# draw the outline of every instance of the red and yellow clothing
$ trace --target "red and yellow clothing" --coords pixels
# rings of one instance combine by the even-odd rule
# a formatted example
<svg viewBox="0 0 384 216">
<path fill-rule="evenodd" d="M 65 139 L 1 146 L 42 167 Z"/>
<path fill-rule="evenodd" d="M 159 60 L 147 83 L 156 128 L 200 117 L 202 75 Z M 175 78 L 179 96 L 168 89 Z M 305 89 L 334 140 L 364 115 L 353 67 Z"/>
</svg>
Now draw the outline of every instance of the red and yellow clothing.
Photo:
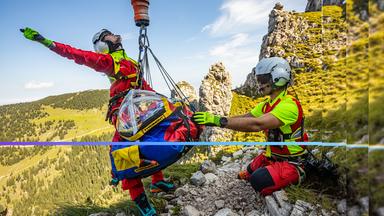
<svg viewBox="0 0 384 216">
<path fill-rule="evenodd" d="M 300 164 L 290 162 L 295 161 L 298 157 L 307 153 L 305 146 L 293 144 L 295 145 L 268 145 L 265 153 L 259 155 L 248 165 L 246 177 L 251 183 L 252 187 L 263 195 L 269 195 L 276 191 L 293 184 L 298 183 L 305 174 Z M 271 114 L 282 122 L 282 126 L 278 128 L 266 130 L 264 131 L 267 137 L 267 141 L 272 142 L 289 142 L 304 141 L 306 137 L 305 133 L 302 137 L 303 129 L 303 112 L 299 101 L 295 98 L 287 94 L 287 90 L 283 90 L 276 98 L 272 100 L 269 98 L 257 105 L 251 112 L 252 116 L 259 117 L 267 113 Z"/>
<path fill-rule="evenodd" d="M 264 131 L 267 137 L 267 141 L 274 142 L 289 142 L 302 141 L 301 133 L 303 132 L 302 130 L 303 112 L 300 103 L 297 99 L 292 96 L 287 94 L 287 91 L 282 91 L 276 98 L 272 100 L 269 98 L 258 104 L 255 108 L 251 110 L 251 114 L 256 117 L 259 117 L 267 113 L 271 114 L 282 122 L 284 124 L 282 126 L 276 129 L 268 130 Z M 273 155 L 285 157 L 290 156 L 297 156 L 306 153 L 304 146 L 296 145 L 282 145 L 280 146 L 267 146 L 266 156 L 269 157 Z"/>
<path fill-rule="evenodd" d="M 117 79 L 111 84 L 110 91 L 110 97 L 112 97 L 119 93 L 132 88 L 136 88 L 135 84 L 137 80 L 136 73 L 137 75 L 137 64 L 134 60 L 128 59 L 122 59 L 118 62 L 115 61 L 111 54 L 105 54 L 97 53 L 90 51 L 86 51 L 79 49 L 74 48 L 68 45 L 62 44 L 54 41 L 55 46 L 51 50 L 62 56 L 75 61 L 76 63 L 81 65 L 85 65 L 97 71 L 105 74 L 109 77 L 126 77 L 128 78 Z M 154 91 L 147 83 L 146 81 L 143 81 L 141 89 L 147 90 Z M 122 101 L 122 99 L 117 103 L 116 103 L 115 107 L 119 107 Z M 122 50 L 115 52 L 124 52 Z M 118 69 L 118 71 L 115 71 L 115 68 Z"/>
</svg>

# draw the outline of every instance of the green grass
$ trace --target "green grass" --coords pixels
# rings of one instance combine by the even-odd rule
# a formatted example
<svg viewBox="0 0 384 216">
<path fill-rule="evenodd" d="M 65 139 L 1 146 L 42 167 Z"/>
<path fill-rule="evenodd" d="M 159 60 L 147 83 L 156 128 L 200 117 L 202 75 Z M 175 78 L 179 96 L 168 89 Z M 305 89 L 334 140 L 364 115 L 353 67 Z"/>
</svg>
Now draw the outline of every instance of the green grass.
<svg viewBox="0 0 384 216">
<path fill-rule="evenodd" d="M 114 131 L 114 127 L 104 120 L 105 112 L 106 108 L 105 106 L 101 109 L 96 109 L 80 110 L 82 111 L 70 109 L 55 108 L 48 106 L 43 106 L 44 112 L 48 113 L 48 116 L 38 119 L 36 119 L 32 122 L 36 124 L 43 124 L 48 121 L 58 122 L 60 120 L 73 120 L 75 123 L 75 128 L 69 130 L 62 140 L 65 141 L 70 141 L 76 138 L 79 139 L 83 136 L 90 135 L 96 136 L 101 135 L 106 132 L 110 132 Z M 50 130 L 43 134 L 39 136 L 40 141 L 44 141 L 51 137 L 54 131 Z M 53 141 L 57 141 L 61 139 L 58 137 L 53 137 Z"/>
</svg>

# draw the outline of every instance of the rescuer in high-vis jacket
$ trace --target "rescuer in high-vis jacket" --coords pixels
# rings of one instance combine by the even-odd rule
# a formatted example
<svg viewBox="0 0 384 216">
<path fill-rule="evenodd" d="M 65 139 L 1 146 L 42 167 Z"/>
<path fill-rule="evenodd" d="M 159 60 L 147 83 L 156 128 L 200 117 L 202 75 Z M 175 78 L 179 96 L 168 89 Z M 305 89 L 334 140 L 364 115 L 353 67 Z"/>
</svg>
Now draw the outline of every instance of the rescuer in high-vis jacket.
<svg viewBox="0 0 384 216">
<path fill-rule="evenodd" d="M 145 80 L 139 79 L 137 71 L 138 67 L 137 62 L 128 57 L 125 52 L 122 45 L 120 36 L 116 35 L 105 29 L 103 29 L 95 34 L 92 40 L 93 45 L 96 52 L 82 50 L 60 43 L 45 38 L 36 31 L 30 28 L 26 28 L 21 30 L 26 38 L 35 41 L 39 42 L 58 54 L 69 59 L 73 60 L 78 64 L 90 67 L 99 72 L 106 74 L 111 82 L 110 93 L 111 99 L 107 115 L 107 119 L 115 126 L 117 112 L 125 95 L 129 89 L 136 89 L 140 87 L 144 90 L 154 91 Z M 143 185 L 140 178 L 134 179 L 123 179 L 122 184 L 123 190 L 129 190 L 131 198 L 137 205 L 142 215 L 156 215 L 156 212 L 150 204 L 144 191 Z M 157 192 L 174 190 L 174 185 L 164 180 L 162 172 L 160 171 L 152 175 L 152 183 L 150 186 L 151 192 Z M 124 141 L 116 130 L 112 141 L 117 142 Z"/>
<path fill-rule="evenodd" d="M 228 118 L 219 116 L 206 112 L 196 112 L 193 117 L 196 123 L 209 126 L 217 126 L 243 132 L 253 132 L 264 131 L 267 137 L 267 142 L 287 142 L 306 141 L 308 136 L 304 133 L 303 122 L 303 111 L 299 101 L 294 97 L 287 93 L 287 88 L 292 80 L 291 75 L 291 69 L 289 63 L 284 59 L 277 57 L 263 58 L 253 70 L 257 80 L 259 94 L 263 96 L 270 96 L 259 104 L 247 114 Z M 303 145 L 268 145 L 265 152 L 257 156 L 249 165 L 246 170 L 240 172 L 238 177 L 249 181 L 254 189 L 264 195 L 268 195 L 289 185 L 299 183 L 303 178 L 305 174 L 303 162 L 307 153 L 306 149 Z"/>
</svg>

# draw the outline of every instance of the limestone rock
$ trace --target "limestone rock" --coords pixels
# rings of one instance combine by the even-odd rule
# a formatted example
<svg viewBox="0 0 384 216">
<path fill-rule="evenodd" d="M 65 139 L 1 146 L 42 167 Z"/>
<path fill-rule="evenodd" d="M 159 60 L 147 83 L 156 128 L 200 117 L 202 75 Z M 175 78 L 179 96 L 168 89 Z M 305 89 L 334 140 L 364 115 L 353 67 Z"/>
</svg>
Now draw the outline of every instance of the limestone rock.
<svg viewBox="0 0 384 216">
<path fill-rule="evenodd" d="M 208 173 L 204 175 L 206 180 L 206 184 L 210 184 L 215 182 L 218 178 L 215 174 L 209 173 Z"/>
<path fill-rule="evenodd" d="M 275 192 L 270 196 L 266 196 L 265 199 L 268 210 L 271 215 L 275 216 L 279 215 L 284 216 L 288 216 L 292 207 L 291 204 L 288 203 L 288 199 L 284 191 L 282 190 L 280 191 Z"/>
<path fill-rule="evenodd" d="M 241 150 L 239 150 L 233 153 L 233 158 L 236 159 L 240 157 L 242 154 L 243 156 L 243 151 Z"/>
<path fill-rule="evenodd" d="M 200 216 L 201 214 L 196 208 L 190 205 L 188 205 L 184 207 L 182 211 L 183 216 Z"/>
<path fill-rule="evenodd" d="M 240 171 L 240 164 L 236 163 L 231 163 L 227 164 L 223 166 L 220 168 L 218 169 L 225 172 L 234 172 L 236 173 Z"/>
<path fill-rule="evenodd" d="M 214 173 L 216 170 L 216 164 L 210 160 L 207 160 L 205 161 L 201 164 L 200 169 L 204 174 L 209 173 Z"/>
<path fill-rule="evenodd" d="M 260 216 L 260 213 L 258 211 L 254 210 L 252 210 L 252 211 L 246 214 L 246 216 Z"/>
<path fill-rule="evenodd" d="M 224 207 L 225 203 L 225 201 L 223 200 L 218 200 L 214 202 L 217 209 L 220 209 Z"/>
<path fill-rule="evenodd" d="M 307 215 L 311 213 L 314 209 L 314 206 L 309 203 L 305 202 L 301 200 L 297 200 L 290 215 L 291 216 L 296 216 Z"/>
<path fill-rule="evenodd" d="M 284 6 L 279 2 L 275 4 L 274 9 L 278 10 L 282 10 Z"/>
<path fill-rule="evenodd" d="M 95 213 L 88 215 L 91 216 L 113 216 L 111 213 L 101 212 L 97 213 Z"/>
<path fill-rule="evenodd" d="M 206 181 L 206 179 L 204 175 L 201 171 L 196 171 L 198 172 L 195 172 L 192 176 L 190 180 L 191 180 L 191 183 L 197 186 L 199 186 L 203 185 Z"/>
<path fill-rule="evenodd" d="M 345 213 L 346 215 L 347 209 L 347 204 L 346 199 L 344 199 L 340 201 L 337 205 L 337 210 L 339 213 L 344 215 Z"/>
<path fill-rule="evenodd" d="M 171 92 L 171 98 L 180 99 L 181 99 L 179 95 L 180 95 L 184 94 L 187 98 L 191 105 L 193 105 L 196 110 L 198 108 L 198 104 L 199 98 L 196 92 L 196 91 L 192 85 L 185 81 L 181 81 L 176 84 L 181 91 L 181 94 L 180 91 L 177 89 L 173 89 Z"/>
<path fill-rule="evenodd" d="M 308 0 L 305 10 L 307 12 L 321 11 L 322 4 L 322 0 Z"/>
<path fill-rule="evenodd" d="M 224 116 L 228 116 L 230 110 L 232 99 L 232 79 L 229 72 L 227 71 L 222 63 L 219 63 L 212 65 L 208 73 L 204 78 L 200 87 L 199 92 L 200 99 L 199 100 L 199 111 L 207 111 L 219 115 Z M 232 132 L 226 129 L 219 128 L 213 127 L 206 127 L 200 137 L 200 141 L 208 141 L 212 142 L 219 141 L 229 141 L 231 137 Z"/>
<path fill-rule="evenodd" d="M 220 210 L 214 215 L 217 216 L 237 216 L 237 214 L 233 212 L 232 211 L 232 210 L 228 208 L 225 208 Z"/>
<path fill-rule="evenodd" d="M 368 213 L 369 209 L 369 197 L 362 197 L 364 198 L 360 198 L 358 202 L 359 202 L 359 204 L 362 208 L 363 212 L 364 212 Z"/>
<path fill-rule="evenodd" d="M 378 208 L 375 212 L 377 216 L 384 216 L 384 207 L 380 207 L 382 208 Z"/>
<path fill-rule="evenodd" d="M 180 187 L 176 189 L 174 193 L 176 197 L 177 196 L 182 196 L 188 193 L 187 189 L 184 187 Z"/>
<path fill-rule="evenodd" d="M 236 178 L 238 172 L 241 166 L 239 163 L 231 162 L 226 162 L 226 165 L 218 165 L 215 173 L 216 179 L 214 183 L 209 184 L 209 176 L 213 176 L 212 172 L 205 174 L 206 178 L 206 182 L 202 186 L 188 185 L 183 186 L 188 192 L 182 196 L 178 196 L 179 201 L 176 202 L 184 206 L 189 205 L 193 206 L 200 211 L 202 215 L 214 215 L 224 208 L 230 209 L 232 213 L 236 213 L 238 215 L 247 215 L 250 211 L 264 212 L 265 206 L 263 199 L 257 194 L 248 182 Z M 220 213 L 230 213 L 226 210 Z"/>
<path fill-rule="evenodd" d="M 361 212 L 359 206 L 355 205 L 356 206 L 348 207 L 348 210 L 347 215 L 350 216 L 357 216 L 361 215 Z"/>
</svg>

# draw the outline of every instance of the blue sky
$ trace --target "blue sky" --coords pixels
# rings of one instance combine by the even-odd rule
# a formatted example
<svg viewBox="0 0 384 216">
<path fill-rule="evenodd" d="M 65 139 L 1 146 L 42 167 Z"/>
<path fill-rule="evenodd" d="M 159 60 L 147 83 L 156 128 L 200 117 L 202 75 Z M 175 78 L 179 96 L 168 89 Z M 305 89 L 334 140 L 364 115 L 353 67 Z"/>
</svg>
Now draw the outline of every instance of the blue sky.
<svg viewBox="0 0 384 216">
<path fill-rule="evenodd" d="M 0 25 L 2 29 L 0 44 L 1 49 L 0 56 L 1 61 L 0 68 L 1 81 L 0 90 L 0 104 L 5 104 L 36 100 L 47 96 L 92 89 L 109 89 L 109 83 L 106 77 L 84 66 L 78 65 L 71 61 L 63 58 L 52 52 L 41 45 L 25 39 L 19 31 L 19 28 L 28 27 L 34 28 L 47 38 L 85 50 L 93 50 L 91 39 L 93 34 L 103 28 L 109 29 L 114 33 L 123 35 L 123 45 L 127 52 L 132 58 L 137 59 L 138 53 L 138 44 L 137 40 L 138 28 L 134 25 L 132 8 L 129 0 L 87 0 L 63 0 L 59 1 L 39 0 L 30 1 L 20 0 L 0 0 Z M 149 39 L 153 50 L 164 66 L 176 81 L 186 80 L 194 86 L 197 91 L 202 79 L 209 69 L 210 65 L 222 61 L 232 76 L 233 87 L 241 85 L 245 80 L 247 75 L 257 62 L 262 38 L 267 33 L 268 15 L 277 1 L 269 0 L 151 0 L 150 11 L 151 24 L 148 29 Z M 152 66 L 152 78 L 155 89 L 161 93 L 168 94 L 167 88 L 158 71 Z M 304 11 L 307 0 L 280 0 L 287 10 Z"/>
</svg>

